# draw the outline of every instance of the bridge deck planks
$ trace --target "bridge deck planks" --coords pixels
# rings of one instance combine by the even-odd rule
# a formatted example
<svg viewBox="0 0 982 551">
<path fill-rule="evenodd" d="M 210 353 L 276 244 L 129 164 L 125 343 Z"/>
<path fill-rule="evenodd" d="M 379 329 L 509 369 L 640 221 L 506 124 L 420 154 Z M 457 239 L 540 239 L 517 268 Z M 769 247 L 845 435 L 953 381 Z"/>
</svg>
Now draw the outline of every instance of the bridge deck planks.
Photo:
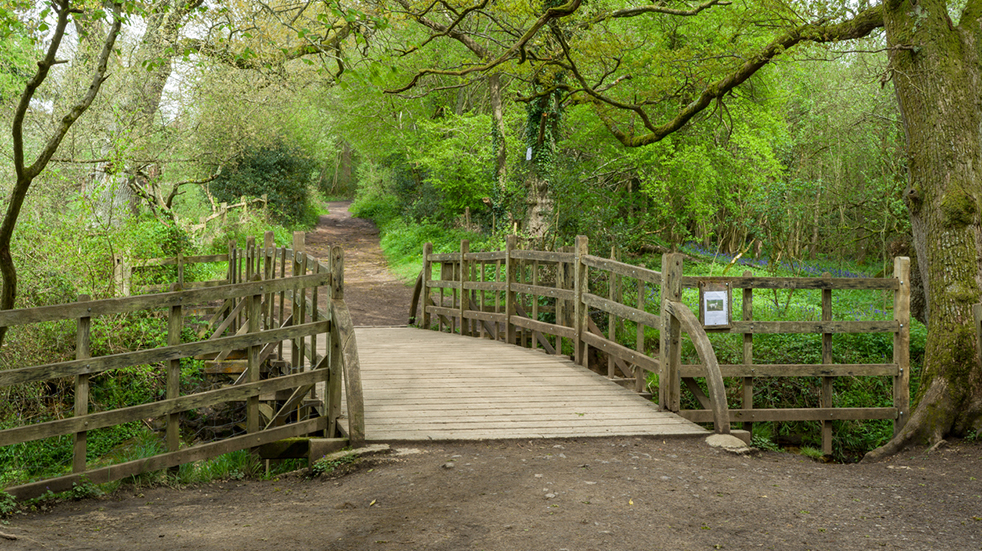
<svg viewBox="0 0 982 551">
<path fill-rule="evenodd" d="M 409 328 L 365 328 L 356 328 L 365 406 L 366 437 L 370 441 L 452 440 L 650 435 L 657 436 L 706 435 L 709 431 L 676 415 L 659 411 L 656 405 L 610 381 L 573 363 L 569 359 L 488 340 Z"/>
</svg>

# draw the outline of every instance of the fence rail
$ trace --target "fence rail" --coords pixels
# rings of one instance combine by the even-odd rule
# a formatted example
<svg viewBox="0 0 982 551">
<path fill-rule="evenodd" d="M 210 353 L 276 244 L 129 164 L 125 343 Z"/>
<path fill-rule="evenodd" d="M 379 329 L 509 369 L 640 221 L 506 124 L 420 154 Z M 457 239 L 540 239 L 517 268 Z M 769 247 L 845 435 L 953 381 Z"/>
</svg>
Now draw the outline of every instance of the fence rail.
<svg viewBox="0 0 982 551">
<path fill-rule="evenodd" d="M 577 362 L 645 395 L 650 374 L 658 375 L 658 405 L 696 422 L 713 422 L 718 432 L 727 432 L 730 423 L 737 422 L 752 430 L 753 421 L 822 421 L 823 452 L 832 453 L 832 420 L 891 419 L 897 432 L 909 416 L 909 259 L 896 258 L 893 278 L 833 278 L 828 274 L 815 278 L 754 277 L 749 271 L 738 277 L 683 277 L 683 255 L 665 254 L 659 271 L 589 254 L 586 237 L 578 237 L 574 246 L 556 252 L 519 250 L 515 236 L 509 236 L 504 251 L 470 252 L 468 241 L 463 241 L 459 252 L 434 254 L 429 243 L 423 249 L 423 269 L 418 277 L 410 312 L 410 324 L 479 337 L 495 339 L 556 354 L 569 353 Z M 821 376 L 820 408 L 753 409 L 754 379 L 793 376 Z M 821 321 L 755 320 L 753 314 L 754 289 L 821 290 Z M 821 364 L 762 364 L 753 362 L 754 334 L 819 334 L 821 338 Z M 832 377 L 887 376 L 893 378 L 893 407 L 833 408 Z M 742 292 L 742 311 L 724 327 L 705 326 L 682 300 L 685 290 L 714 284 Z M 832 341 L 835 334 L 884 333 L 893 335 L 893 363 L 851 364 L 833 362 Z M 893 293 L 893 320 L 832 320 L 832 292 L 858 290 Z M 718 364 L 709 335 L 734 334 L 742 338 L 743 364 Z M 682 334 L 688 334 L 700 364 L 682 364 Z M 723 377 L 738 379 L 737 405 L 727 403 Z M 703 409 L 681 409 L 683 388 Z"/>
<path fill-rule="evenodd" d="M 82 482 L 102 483 L 294 437 L 317 433 L 330 438 L 346 437 L 354 445 L 364 441 L 364 416 L 357 349 L 350 315 L 344 301 L 343 252 L 334 246 L 326 263 L 305 253 L 302 232 L 294 236 L 293 248 L 274 248 L 272 234 L 268 232 L 259 248 L 251 237 L 243 249 L 231 244 L 229 254 L 158 259 L 142 262 L 142 266 L 177 266 L 180 280 L 185 266 L 199 262 L 227 262 L 226 279 L 204 289 L 183 290 L 176 282 L 168 292 L 92 301 L 83 295 L 77 303 L 23 310 L 0 311 L 0 325 L 10 326 L 76 319 L 76 360 L 0 371 L 0 390 L 73 378 L 74 416 L 25 424 L 0 431 L 0 447 L 70 435 L 74 440 L 70 473 L 4 489 L 19 499 L 34 497 L 48 491 L 65 491 Z M 167 344 L 156 348 L 94 357 L 90 355 L 93 318 L 141 312 L 167 318 Z M 93 464 L 87 459 L 89 431 L 157 419 L 162 425 L 163 452 L 153 456 L 106 466 Z M 165 395 L 156 401 L 101 411 L 90 400 L 91 376 L 137 366 L 160 374 L 165 383 Z M 241 427 L 210 441 L 186 443 L 181 438 L 183 415 L 243 404 Z M 220 377 L 234 376 L 221 388 L 197 387 L 182 393 L 189 383 L 182 380 L 182 358 L 207 359 L 205 372 Z M 182 342 L 186 308 L 201 303 L 219 303 L 210 319 L 198 320 L 204 326 L 195 342 Z M 237 350 L 245 359 L 228 359 Z M 342 412 L 342 392 L 348 409 Z M 346 415 L 347 427 L 339 422 Z"/>
</svg>

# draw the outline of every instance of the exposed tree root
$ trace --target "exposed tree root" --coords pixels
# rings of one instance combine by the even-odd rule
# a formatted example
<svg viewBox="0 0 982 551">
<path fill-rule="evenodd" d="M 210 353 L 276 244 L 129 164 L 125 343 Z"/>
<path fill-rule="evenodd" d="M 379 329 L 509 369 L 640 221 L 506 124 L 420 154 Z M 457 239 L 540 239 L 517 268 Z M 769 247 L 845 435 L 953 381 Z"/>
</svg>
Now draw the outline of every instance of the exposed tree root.
<svg viewBox="0 0 982 551">
<path fill-rule="evenodd" d="M 861 462 L 875 462 L 897 453 L 908 446 L 914 444 L 921 444 L 925 441 L 933 446 L 938 445 L 953 425 L 955 413 L 949 386 L 943 378 L 938 377 L 933 380 L 930 388 L 925 392 L 919 404 L 910 417 L 903 429 L 888 442 L 879 448 L 872 450 L 865 455 Z"/>
<path fill-rule="evenodd" d="M 0 532 L 0 538 L 7 540 L 15 541 L 19 539 L 18 537 L 13 535 L 2 532 Z"/>
</svg>

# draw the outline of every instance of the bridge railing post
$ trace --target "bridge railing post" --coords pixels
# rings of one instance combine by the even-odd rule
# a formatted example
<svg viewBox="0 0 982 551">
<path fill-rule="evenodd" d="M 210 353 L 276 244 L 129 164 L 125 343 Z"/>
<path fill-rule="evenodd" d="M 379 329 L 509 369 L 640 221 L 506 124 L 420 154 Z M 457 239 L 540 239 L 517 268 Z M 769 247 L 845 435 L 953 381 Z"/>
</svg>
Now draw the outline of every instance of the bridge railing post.
<svg viewBox="0 0 982 551">
<path fill-rule="evenodd" d="M 267 281 L 275 278 L 275 242 L 273 232 L 268 231 L 264 233 L 264 239 L 262 256 L 263 260 L 263 279 Z M 267 329 L 271 329 L 275 327 L 273 316 L 273 296 L 270 292 L 264 295 L 265 309 L 263 312 L 263 327 Z"/>
<path fill-rule="evenodd" d="M 168 362 L 166 374 L 166 399 L 170 400 L 180 397 L 181 369 L 180 359 L 173 359 Z M 167 342 L 168 346 L 175 346 L 181 344 L 181 336 L 183 325 L 183 315 L 182 306 L 179 304 L 171 307 L 168 320 L 168 333 Z M 180 415 L 175 412 L 167 416 L 166 429 L 167 452 L 177 452 L 180 448 Z M 183 291 L 183 286 L 180 282 L 171 285 L 170 292 Z"/>
<path fill-rule="evenodd" d="M 431 301 L 431 288 L 429 283 L 432 279 L 432 265 L 430 259 L 430 255 L 432 255 L 433 247 L 432 243 L 425 243 L 423 251 L 423 267 L 422 290 L 422 328 L 426 329 L 430 329 L 431 325 L 430 305 Z"/>
<path fill-rule="evenodd" d="M 261 294 L 246 296 L 247 321 L 247 330 L 250 334 L 259 332 L 259 312 L 261 300 Z M 260 431 L 259 395 L 248 397 L 246 406 L 247 424 L 247 432 L 251 434 Z M 248 347 L 247 356 L 248 365 L 246 383 L 254 383 L 260 381 L 260 364 L 259 360 L 260 346 L 254 345 Z"/>
<path fill-rule="evenodd" d="M 234 284 L 239 282 L 238 276 L 238 254 L 237 245 L 235 240 L 229 240 L 228 247 L 228 272 L 227 276 L 228 284 Z M 231 334 L 235 334 L 239 326 L 238 319 L 236 315 L 230 326 Z M 229 312 L 234 312 L 238 304 L 240 299 L 232 298 L 229 308 Z"/>
<path fill-rule="evenodd" d="M 293 233 L 293 247 L 294 255 L 293 260 L 292 277 L 306 276 L 305 233 L 298 231 Z M 306 296 L 306 288 L 294 288 L 292 309 L 293 319 L 293 325 L 305 324 L 306 310 L 305 300 Z M 305 361 L 305 342 L 303 337 L 293 339 L 292 351 L 293 367 L 299 372 Z"/>
<path fill-rule="evenodd" d="M 512 287 L 515 280 L 516 262 L 512 256 L 517 243 L 517 236 L 513 234 L 506 237 L 505 296 L 505 316 L 506 320 L 505 333 L 506 336 L 505 341 L 510 344 L 516 344 L 516 331 L 511 318 L 516 312 L 514 300 L 515 298 Z"/>
<path fill-rule="evenodd" d="M 661 344 L 659 352 L 660 361 L 659 386 L 659 405 L 664 410 L 675 412 L 680 410 L 681 325 L 677 318 L 669 313 L 665 303 L 669 301 L 681 302 L 683 257 L 677 253 L 663 255 L 662 262 L 661 319 Z"/>
<path fill-rule="evenodd" d="M 583 257 L 588 254 L 588 237 L 580 235 L 576 237 L 574 249 L 574 306 L 575 326 L 574 357 L 577 364 L 588 367 L 588 346 L 581 337 L 587 331 L 588 306 L 583 303 L 583 294 L 588 292 L 588 277 L 589 269 L 583 262 Z"/>
<path fill-rule="evenodd" d="M 466 256 L 469 252 L 469 240 L 461 240 L 460 256 L 459 285 L 460 285 L 459 302 L 460 332 L 462 336 L 471 334 L 468 322 L 465 317 L 465 313 L 468 308 L 469 298 L 464 284 L 469 281 L 469 265 Z"/>
<path fill-rule="evenodd" d="M 88 359 L 90 355 L 91 331 L 91 316 L 78 317 L 76 337 L 76 359 Z M 89 405 L 89 394 L 90 382 L 88 374 L 80 374 L 76 376 L 75 401 L 75 416 L 80 417 L 88 415 Z M 87 441 L 87 431 L 80 431 L 74 434 L 73 455 L 73 473 L 80 473 L 86 471 Z M 78 297 L 78 302 L 88 302 L 91 298 L 88 294 L 83 294 Z"/>
</svg>

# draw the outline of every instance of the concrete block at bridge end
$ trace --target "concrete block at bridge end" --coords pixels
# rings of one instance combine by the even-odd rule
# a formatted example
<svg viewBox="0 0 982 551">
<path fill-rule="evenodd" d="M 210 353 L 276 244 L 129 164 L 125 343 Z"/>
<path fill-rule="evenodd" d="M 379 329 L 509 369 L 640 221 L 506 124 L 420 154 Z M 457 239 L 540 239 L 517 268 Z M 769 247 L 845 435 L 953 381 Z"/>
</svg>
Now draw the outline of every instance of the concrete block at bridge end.
<svg viewBox="0 0 982 551">
<path fill-rule="evenodd" d="M 311 465 L 316 461 L 329 454 L 340 450 L 347 446 L 349 442 L 347 438 L 309 438 L 308 460 Z"/>
</svg>

